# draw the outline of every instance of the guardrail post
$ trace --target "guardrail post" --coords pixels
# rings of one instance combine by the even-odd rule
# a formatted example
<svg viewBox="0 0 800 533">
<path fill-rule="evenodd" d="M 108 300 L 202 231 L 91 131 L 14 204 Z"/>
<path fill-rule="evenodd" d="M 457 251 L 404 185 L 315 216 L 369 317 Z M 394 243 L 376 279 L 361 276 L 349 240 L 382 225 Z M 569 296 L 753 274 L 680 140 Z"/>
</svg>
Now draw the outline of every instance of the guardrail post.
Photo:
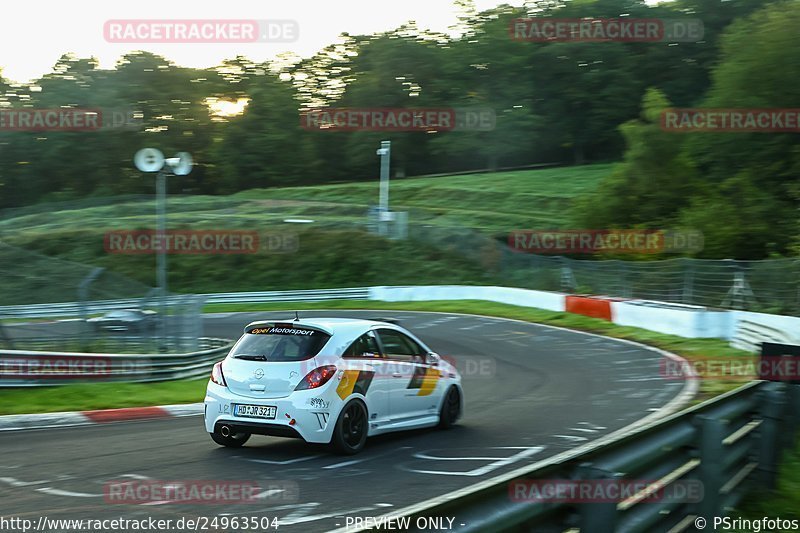
<svg viewBox="0 0 800 533">
<path fill-rule="evenodd" d="M 785 445 L 792 446 L 797 438 L 797 432 L 800 425 L 800 384 L 791 383 L 786 385 L 786 402 L 784 411 L 785 415 L 785 419 L 786 429 L 783 433 L 786 439 Z"/>
<path fill-rule="evenodd" d="M 617 516 L 617 502 L 581 503 L 579 507 L 580 519 L 580 533 L 604 533 L 616 530 Z M 584 463 L 579 466 L 577 470 L 579 481 L 594 481 L 599 480 L 610 483 L 621 481 L 622 474 L 602 469 L 594 466 L 590 463 Z"/>
<path fill-rule="evenodd" d="M 757 478 L 760 484 L 765 487 L 771 489 L 776 488 L 778 466 L 781 449 L 781 440 L 779 435 L 781 416 L 784 404 L 785 395 L 779 388 L 781 383 L 769 383 L 761 392 L 760 415 L 762 419 L 762 423 L 759 428 L 759 442 Z"/>
<path fill-rule="evenodd" d="M 687 304 L 691 304 L 693 299 L 694 273 L 693 268 L 694 260 L 689 258 L 684 258 L 682 264 L 684 268 L 684 272 L 682 294 L 682 303 Z"/>
<path fill-rule="evenodd" d="M 722 500 L 720 492 L 723 482 L 722 462 L 724 431 L 725 425 L 722 420 L 707 416 L 699 416 L 698 420 L 700 424 L 700 464 L 698 468 L 698 474 L 703 487 L 703 498 L 698 507 L 698 515 L 707 519 L 720 514 Z"/>
<path fill-rule="evenodd" d="M 572 269 L 569 265 L 566 258 L 560 257 L 561 266 L 560 273 L 560 281 L 561 291 L 567 293 L 574 293 L 577 287 L 577 283 L 574 276 Z"/>
</svg>

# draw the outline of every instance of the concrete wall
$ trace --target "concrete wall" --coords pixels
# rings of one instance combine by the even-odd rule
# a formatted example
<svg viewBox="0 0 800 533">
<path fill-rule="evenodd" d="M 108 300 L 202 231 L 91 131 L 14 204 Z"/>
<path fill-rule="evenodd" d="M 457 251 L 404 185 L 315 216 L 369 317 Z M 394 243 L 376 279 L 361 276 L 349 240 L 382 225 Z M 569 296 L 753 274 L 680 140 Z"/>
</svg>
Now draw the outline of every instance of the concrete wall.
<svg viewBox="0 0 800 533">
<path fill-rule="evenodd" d="M 714 310 L 700 307 L 645 300 L 635 300 L 619 301 L 610 298 L 611 318 L 614 323 L 689 338 L 718 338 L 732 341 L 733 346 L 756 352 L 761 341 L 769 341 L 800 345 L 800 318 L 740 311 Z M 482 300 L 562 312 L 566 311 L 567 295 L 560 293 L 494 286 L 443 285 L 439 286 L 382 286 L 370 288 L 370 299 L 382 301 Z"/>
</svg>

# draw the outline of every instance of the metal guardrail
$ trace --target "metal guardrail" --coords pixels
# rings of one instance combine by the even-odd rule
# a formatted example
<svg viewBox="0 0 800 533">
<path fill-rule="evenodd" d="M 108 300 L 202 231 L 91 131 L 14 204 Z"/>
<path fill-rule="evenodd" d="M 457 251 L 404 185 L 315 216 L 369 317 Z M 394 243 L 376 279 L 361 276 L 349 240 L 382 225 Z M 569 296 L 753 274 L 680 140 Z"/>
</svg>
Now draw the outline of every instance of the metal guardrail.
<svg viewBox="0 0 800 533">
<path fill-rule="evenodd" d="M 40 351 L 0 350 L 0 387 L 25 387 L 48 386 L 78 382 L 93 381 L 152 382 L 206 376 L 214 363 L 224 358 L 234 342 L 227 339 L 201 338 L 201 345 L 206 348 L 196 352 L 181 354 L 108 354 Z"/>
<path fill-rule="evenodd" d="M 221 339 L 199 339 L 207 344 L 209 349 L 183 354 L 105 354 L 20 350 L 0 350 L 0 387 L 33 387 L 91 380 L 100 381 L 152 382 L 195 377 L 207 375 L 213 363 L 223 358 L 232 347 L 232 341 Z M 319 301 L 343 299 L 358 299 L 365 300 L 369 298 L 369 288 L 342 288 L 336 289 L 226 293 L 207 295 L 206 303 L 250 303 L 288 301 Z M 0 307 L 0 317 L 8 317 L 16 319 L 84 316 L 116 309 L 136 308 L 142 300 L 130 299 L 87 302 L 76 302 Z M 185 296 L 177 295 L 169 299 L 177 301 Z M 36 339 L 25 339 L 25 343 L 29 346 Z"/>
<path fill-rule="evenodd" d="M 785 344 L 792 344 L 793 340 L 788 333 L 777 328 L 749 320 L 745 319 L 741 319 L 738 323 L 735 333 L 730 343 L 732 347 L 754 353 L 758 352 L 763 342 L 771 342 Z"/>
<path fill-rule="evenodd" d="M 676 531 L 693 530 L 696 517 L 704 517 L 709 525 L 715 516 L 723 516 L 740 501 L 748 489 L 759 487 L 775 488 L 780 451 L 793 443 L 800 415 L 800 385 L 766 382 L 751 382 L 743 387 L 617 437 L 612 436 L 438 499 L 379 517 L 374 520 L 408 518 L 411 531 L 419 531 L 414 527 L 418 520 L 455 517 L 459 532 L 529 531 L 546 532 L 579 531 L 583 533 Z M 650 480 L 649 490 L 689 480 L 703 485 L 703 496 L 696 501 L 669 499 L 635 498 L 620 502 L 576 503 L 545 501 L 515 501 L 509 489 L 532 480 L 617 481 Z"/>
<path fill-rule="evenodd" d="M 244 292 L 211 294 L 201 295 L 206 297 L 206 304 L 226 304 L 292 301 L 303 301 L 307 302 L 346 299 L 366 300 L 369 296 L 369 288 L 347 288 L 304 290 Z M 141 299 L 119 299 L 88 302 L 69 302 L 11 306 L 0 306 L 0 318 L 4 317 L 13 318 L 28 318 L 71 317 L 78 316 L 85 310 L 89 315 L 114 310 L 137 308 L 141 303 Z M 183 296 L 174 296 L 169 299 L 178 299 Z"/>
</svg>

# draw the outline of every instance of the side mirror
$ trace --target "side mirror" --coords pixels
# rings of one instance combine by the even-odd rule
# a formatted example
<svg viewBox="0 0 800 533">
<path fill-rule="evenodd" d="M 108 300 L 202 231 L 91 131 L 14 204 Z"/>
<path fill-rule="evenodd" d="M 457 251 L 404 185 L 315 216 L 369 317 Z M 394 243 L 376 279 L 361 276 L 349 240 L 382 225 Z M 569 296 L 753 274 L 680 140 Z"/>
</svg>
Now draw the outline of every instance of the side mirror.
<svg viewBox="0 0 800 533">
<path fill-rule="evenodd" d="M 435 366 L 439 363 L 441 359 L 439 355 L 433 352 L 429 352 L 426 356 L 426 363 L 430 365 Z"/>
</svg>

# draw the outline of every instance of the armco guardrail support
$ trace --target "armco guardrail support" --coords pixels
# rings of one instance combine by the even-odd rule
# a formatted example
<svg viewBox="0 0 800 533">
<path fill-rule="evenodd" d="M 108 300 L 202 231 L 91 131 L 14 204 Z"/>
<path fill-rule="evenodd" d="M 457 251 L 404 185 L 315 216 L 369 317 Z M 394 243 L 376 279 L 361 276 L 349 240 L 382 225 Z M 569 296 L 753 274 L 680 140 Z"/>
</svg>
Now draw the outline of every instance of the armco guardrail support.
<svg viewBox="0 0 800 533">
<path fill-rule="evenodd" d="M 579 505 L 580 519 L 580 533 L 604 533 L 615 530 L 617 519 L 617 502 L 611 501 L 610 502 L 594 503 L 583 503 Z M 578 468 L 579 479 L 584 480 L 599 480 L 610 483 L 616 482 L 619 483 L 622 479 L 621 474 L 598 468 L 589 463 L 583 463 Z"/>
<path fill-rule="evenodd" d="M 702 415 L 697 417 L 700 427 L 699 445 L 700 453 L 700 463 L 698 470 L 700 480 L 703 485 L 703 498 L 698 507 L 698 515 L 708 519 L 720 513 L 722 499 L 720 491 L 723 485 L 723 468 L 722 464 L 724 449 L 723 441 L 725 437 L 725 424 L 717 418 Z"/>
<path fill-rule="evenodd" d="M 762 486 L 773 490 L 777 484 L 777 477 L 781 448 L 781 439 L 779 435 L 781 419 L 785 399 L 785 395 L 778 389 L 783 385 L 779 383 L 770 383 L 761 391 L 760 398 L 761 415 L 762 422 L 759 433 L 758 480 Z"/>
<path fill-rule="evenodd" d="M 798 428 L 800 425 L 800 384 L 788 384 L 786 387 L 786 403 L 784 411 L 785 414 L 783 423 L 785 429 L 782 433 L 784 437 L 784 447 L 792 446 L 797 438 L 798 434 Z"/>
</svg>

